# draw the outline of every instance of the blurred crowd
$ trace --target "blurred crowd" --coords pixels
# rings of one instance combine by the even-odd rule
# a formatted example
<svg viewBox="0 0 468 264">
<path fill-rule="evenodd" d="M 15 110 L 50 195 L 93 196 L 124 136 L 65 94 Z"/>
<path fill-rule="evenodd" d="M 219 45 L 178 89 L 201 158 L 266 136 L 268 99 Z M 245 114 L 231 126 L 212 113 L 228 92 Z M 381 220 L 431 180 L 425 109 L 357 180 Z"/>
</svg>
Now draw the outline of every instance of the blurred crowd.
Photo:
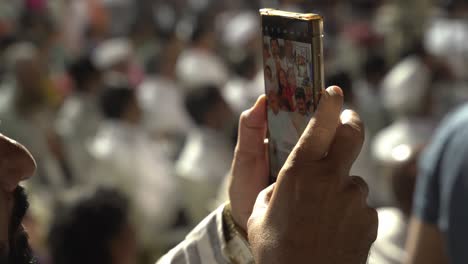
<svg viewBox="0 0 468 264">
<path fill-rule="evenodd" d="M 353 174 L 363 176 L 370 185 L 369 203 L 379 209 L 380 226 L 378 239 L 372 253 L 375 263 L 399 263 L 402 258 L 416 177 L 419 154 L 429 142 L 434 130 L 444 116 L 468 99 L 468 2 L 459 0 L 446 1 L 432 0 L 316 0 L 312 1 L 286 0 L 242 1 L 212 0 L 9 0 L 0 2 L 0 132 L 21 142 L 31 151 L 38 163 L 37 177 L 26 184 L 32 206 L 25 221 L 33 248 L 41 263 L 68 263 L 79 250 L 74 250 L 73 240 L 94 241 L 90 247 L 98 248 L 117 232 L 123 236 L 122 255 L 139 254 L 142 263 L 150 263 L 182 239 L 191 228 L 226 198 L 226 176 L 229 172 L 236 138 L 238 116 L 264 93 L 263 44 L 258 8 L 268 7 L 300 12 L 314 12 L 325 17 L 325 68 L 327 85 L 338 85 L 344 89 L 346 107 L 356 110 L 366 124 L 366 141 L 362 152 L 353 169 Z M 108 222 L 108 230 L 99 230 L 86 237 L 91 218 Z M 124 225 L 125 230 L 116 230 L 127 217 L 132 224 Z"/>
</svg>

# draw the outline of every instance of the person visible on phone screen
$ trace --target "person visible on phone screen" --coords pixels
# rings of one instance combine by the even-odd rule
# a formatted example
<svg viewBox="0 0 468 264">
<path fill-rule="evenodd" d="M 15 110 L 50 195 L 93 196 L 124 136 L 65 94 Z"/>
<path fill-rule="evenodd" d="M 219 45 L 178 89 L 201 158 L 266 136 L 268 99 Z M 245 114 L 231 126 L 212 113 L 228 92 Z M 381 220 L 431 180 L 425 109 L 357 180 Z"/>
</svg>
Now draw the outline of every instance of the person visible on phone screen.
<svg viewBox="0 0 468 264">
<path fill-rule="evenodd" d="M 274 81 L 273 76 L 272 70 L 271 70 L 270 66 L 266 65 L 264 70 L 265 76 L 265 86 L 268 92 L 269 91 L 273 91 L 278 92 L 278 83 Z"/>
<path fill-rule="evenodd" d="M 277 160 L 280 167 L 286 160 L 290 152 L 296 143 L 299 138 L 299 135 L 293 124 L 290 116 L 288 112 L 281 110 L 280 105 L 281 103 L 279 95 L 273 91 L 270 91 L 268 95 L 268 103 L 269 105 L 268 114 L 270 138 L 277 154 L 276 160 Z"/>
<path fill-rule="evenodd" d="M 280 59 L 281 52 L 279 42 L 280 41 L 276 38 L 272 38 L 270 39 L 271 53 L 272 57 L 276 60 L 276 59 Z"/>
<path fill-rule="evenodd" d="M 298 55 L 297 58 L 298 62 L 297 64 L 298 72 L 298 76 L 303 78 L 308 77 L 308 75 L 306 61 L 305 57 L 302 55 Z"/>
<path fill-rule="evenodd" d="M 277 39 L 276 41 L 271 41 L 273 40 L 268 37 L 264 37 L 264 65 L 269 67 L 271 70 L 272 74 L 272 78 L 276 83 L 278 80 L 277 71 L 278 71 L 274 57 L 272 44 L 273 42 L 277 43 Z"/>
<path fill-rule="evenodd" d="M 296 106 L 296 110 L 292 115 L 292 119 L 294 126 L 296 129 L 299 135 L 301 135 L 306 127 L 311 117 L 311 115 L 309 111 L 307 106 L 306 97 L 304 89 L 303 90 L 302 88 L 297 90 L 295 96 Z"/>
<path fill-rule="evenodd" d="M 282 80 L 282 78 L 286 78 L 286 84 L 281 90 L 281 94 L 282 100 L 285 105 L 286 109 L 291 112 L 295 112 L 295 106 L 294 97 L 296 90 L 297 86 L 295 73 L 293 68 L 289 68 L 286 73 L 285 76 L 281 76 L 285 73 L 284 71 L 280 71 L 279 77 L 280 79 L 280 83 L 284 84 L 284 80 Z"/>
<path fill-rule="evenodd" d="M 283 69 L 279 69 L 277 74 L 278 78 L 278 94 L 280 102 L 280 108 L 285 111 L 290 111 L 290 106 L 288 100 L 288 94 L 290 94 L 290 92 L 288 92 L 288 85 L 287 74 Z"/>
<path fill-rule="evenodd" d="M 284 48 L 285 56 L 283 60 L 284 61 L 284 65 L 288 68 L 294 68 L 296 63 L 295 58 L 295 54 L 293 45 L 292 41 L 289 40 L 285 40 L 284 43 Z"/>
<path fill-rule="evenodd" d="M 282 51 L 281 53 L 282 48 L 280 45 L 279 40 L 276 38 L 271 38 L 270 41 L 272 57 L 274 62 L 275 67 L 277 71 L 280 69 L 286 69 L 286 67 L 282 59 Z"/>
</svg>

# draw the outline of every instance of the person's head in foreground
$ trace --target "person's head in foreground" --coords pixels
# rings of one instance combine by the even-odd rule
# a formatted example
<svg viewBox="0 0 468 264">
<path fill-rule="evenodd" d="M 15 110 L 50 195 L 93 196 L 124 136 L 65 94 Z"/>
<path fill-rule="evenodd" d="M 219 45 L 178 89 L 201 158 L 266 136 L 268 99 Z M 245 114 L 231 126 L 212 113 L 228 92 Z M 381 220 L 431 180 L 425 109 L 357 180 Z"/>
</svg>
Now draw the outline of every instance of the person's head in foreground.
<svg viewBox="0 0 468 264">
<path fill-rule="evenodd" d="M 21 223 L 28 207 L 28 201 L 24 189 L 18 185 L 19 182 L 33 176 L 36 166 L 35 162 L 30 153 L 20 144 L 0 134 L 0 210 L 0 264 L 9 263 L 22 264 L 35 263 L 31 249 L 28 243 L 28 237 Z"/>
<path fill-rule="evenodd" d="M 58 213 L 53 221 L 49 237 L 50 246 L 52 258 L 54 264 L 79 264 L 83 263 L 94 264 L 131 264 L 136 263 L 136 242 L 135 233 L 129 221 L 129 209 L 128 202 L 125 197 L 118 192 L 110 189 L 99 189 L 91 193 L 83 195 L 69 204 Z"/>
</svg>

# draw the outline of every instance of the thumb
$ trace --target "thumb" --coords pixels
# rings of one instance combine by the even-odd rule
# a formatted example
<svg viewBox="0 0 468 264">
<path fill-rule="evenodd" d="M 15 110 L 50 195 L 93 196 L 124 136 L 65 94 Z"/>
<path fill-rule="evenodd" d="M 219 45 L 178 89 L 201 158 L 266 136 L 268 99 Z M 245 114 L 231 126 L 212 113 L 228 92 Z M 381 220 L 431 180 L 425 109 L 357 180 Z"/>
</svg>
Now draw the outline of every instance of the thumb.
<svg viewBox="0 0 468 264">
<path fill-rule="evenodd" d="M 266 99 L 265 95 L 261 95 L 258 99 L 254 106 L 250 109 L 243 112 L 240 118 L 238 138 L 238 142 L 236 148 L 236 152 L 240 152 L 244 155 L 246 154 L 261 155 L 265 155 L 264 138 L 265 140 L 267 127 L 266 118 Z"/>
</svg>

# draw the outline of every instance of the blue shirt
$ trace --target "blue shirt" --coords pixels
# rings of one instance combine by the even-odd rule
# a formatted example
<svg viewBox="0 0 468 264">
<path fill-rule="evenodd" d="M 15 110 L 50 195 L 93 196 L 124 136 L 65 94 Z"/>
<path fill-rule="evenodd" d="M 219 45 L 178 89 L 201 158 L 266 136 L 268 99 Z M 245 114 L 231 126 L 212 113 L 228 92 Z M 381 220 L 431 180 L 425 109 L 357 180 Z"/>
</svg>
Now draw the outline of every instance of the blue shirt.
<svg viewBox="0 0 468 264">
<path fill-rule="evenodd" d="M 433 139 L 432 143 L 423 155 L 420 164 L 420 172 L 416 189 L 413 212 L 420 219 L 424 222 L 435 225 L 444 233 L 447 245 L 447 249 L 451 263 L 468 263 L 468 141 L 468 105 L 465 105 L 452 114 L 444 121 Z"/>
</svg>

